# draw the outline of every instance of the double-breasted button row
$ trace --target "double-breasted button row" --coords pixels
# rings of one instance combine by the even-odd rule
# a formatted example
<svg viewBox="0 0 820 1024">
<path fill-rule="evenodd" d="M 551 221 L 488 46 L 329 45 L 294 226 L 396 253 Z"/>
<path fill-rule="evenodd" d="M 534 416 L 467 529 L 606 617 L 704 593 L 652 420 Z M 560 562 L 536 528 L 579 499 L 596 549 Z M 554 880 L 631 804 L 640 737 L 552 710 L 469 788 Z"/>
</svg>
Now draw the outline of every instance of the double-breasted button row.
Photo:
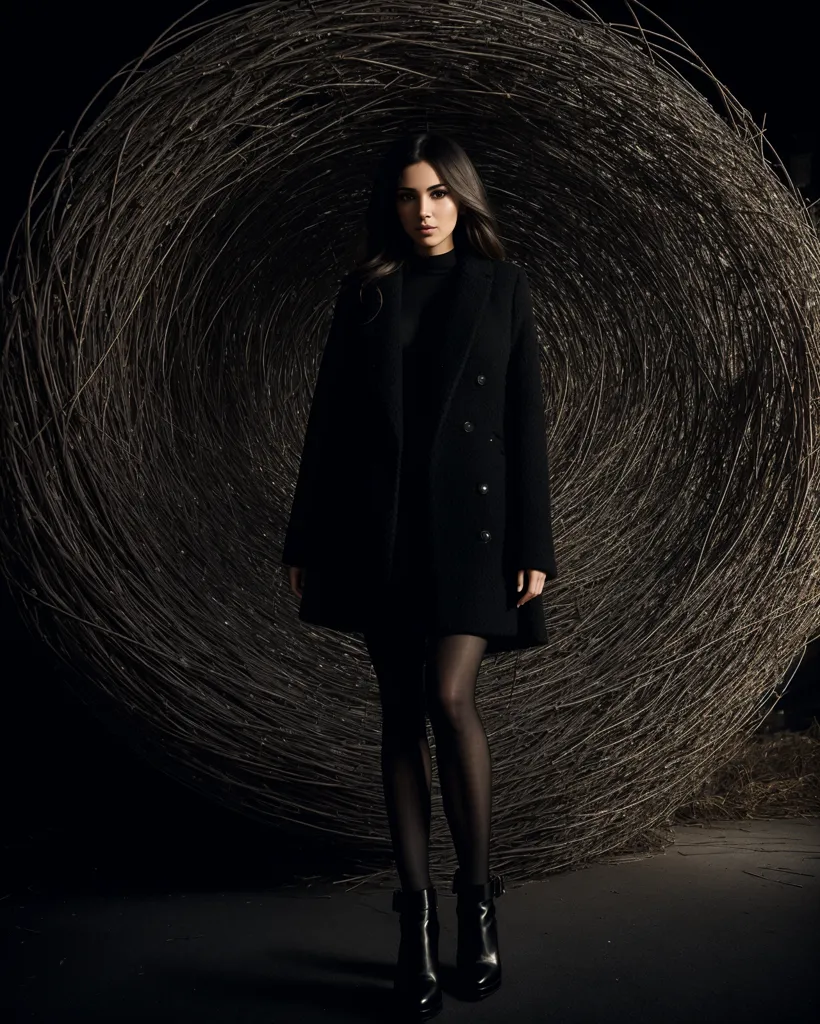
<svg viewBox="0 0 820 1024">
<path fill-rule="evenodd" d="M 463 428 L 465 432 L 470 432 L 474 430 L 474 425 L 472 421 L 466 420 L 463 424 Z M 486 375 L 482 374 L 478 374 L 475 379 L 476 383 L 483 386 L 486 382 Z"/>
</svg>

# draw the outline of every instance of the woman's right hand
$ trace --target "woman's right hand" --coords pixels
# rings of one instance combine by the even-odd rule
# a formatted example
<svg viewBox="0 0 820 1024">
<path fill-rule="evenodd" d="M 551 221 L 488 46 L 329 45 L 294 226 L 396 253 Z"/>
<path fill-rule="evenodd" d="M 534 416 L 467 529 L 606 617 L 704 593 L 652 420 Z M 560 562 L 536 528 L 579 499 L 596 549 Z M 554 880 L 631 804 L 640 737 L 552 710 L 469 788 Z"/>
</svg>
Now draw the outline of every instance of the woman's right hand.
<svg viewBox="0 0 820 1024">
<path fill-rule="evenodd" d="M 301 599 L 303 592 L 306 571 L 304 567 L 289 566 L 289 579 L 292 592 Z"/>
</svg>

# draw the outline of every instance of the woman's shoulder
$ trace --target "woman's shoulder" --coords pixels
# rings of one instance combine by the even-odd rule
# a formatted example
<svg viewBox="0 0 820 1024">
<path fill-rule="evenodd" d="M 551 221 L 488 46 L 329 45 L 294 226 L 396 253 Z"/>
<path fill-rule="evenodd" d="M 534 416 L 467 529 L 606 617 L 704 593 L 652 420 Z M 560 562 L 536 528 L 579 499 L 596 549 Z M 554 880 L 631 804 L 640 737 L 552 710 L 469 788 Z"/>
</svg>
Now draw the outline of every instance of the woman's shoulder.
<svg viewBox="0 0 820 1024">
<path fill-rule="evenodd" d="M 505 259 L 503 260 L 495 260 L 496 268 L 496 274 L 501 275 L 500 280 L 510 287 L 516 286 L 522 277 L 526 278 L 526 272 L 525 268 L 512 260 Z"/>
<path fill-rule="evenodd" d="M 503 275 L 511 282 L 517 281 L 521 276 L 526 277 L 526 271 L 523 266 L 509 259 L 500 259 L 482 256 L 479 260 L 491 264 L 495 272 Z M 341 276 L 339 287 L 339 291 L 345 290 L 351 285 L 360 281 L 362 277 L 361 271 L 356 267 Z"/>
</svg>

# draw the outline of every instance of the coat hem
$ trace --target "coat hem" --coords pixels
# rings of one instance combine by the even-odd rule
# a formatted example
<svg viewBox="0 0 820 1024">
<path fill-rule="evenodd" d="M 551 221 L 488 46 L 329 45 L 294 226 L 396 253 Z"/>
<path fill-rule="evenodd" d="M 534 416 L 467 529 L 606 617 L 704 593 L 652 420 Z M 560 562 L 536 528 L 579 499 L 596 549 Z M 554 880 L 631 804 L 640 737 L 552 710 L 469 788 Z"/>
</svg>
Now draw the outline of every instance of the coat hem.
<svg viewBox="0 0 820 1024">
<path fill-rule="evenodd" d="M 492 656 L 496 654 L 513 652 L 548 645 L 551 641 L 547 633 L 530 634 L 514 633 L 504 634 L 460 626 L 423 628 L 428 635 L 443 636 L 461 633 L 482 636 L 488 640 L 484 656 Z M 368 628 L 378 625 L 378 620 L 360 621 L 336 620 L 332 623 L 325 617 L 323 622 L 306 616 L 299 612 L 299 620 L 304 623 L 348 635 L 355 634 L 363 637 Z"/>
</svg>

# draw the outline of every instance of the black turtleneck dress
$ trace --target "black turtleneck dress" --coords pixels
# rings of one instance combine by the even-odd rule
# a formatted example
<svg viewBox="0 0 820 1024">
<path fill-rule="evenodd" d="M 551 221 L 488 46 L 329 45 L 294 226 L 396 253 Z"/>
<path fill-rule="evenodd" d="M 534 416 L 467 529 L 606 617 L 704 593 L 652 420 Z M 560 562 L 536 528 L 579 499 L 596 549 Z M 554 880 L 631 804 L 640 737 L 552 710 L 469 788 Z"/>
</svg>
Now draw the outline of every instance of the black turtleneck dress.
<svg viewBox="0 0 820 1024">
<path fill-rule="evenodd" d="M 431 620 L 432 599 L 431 558 L 429 536 L 429 470 L 431 437 L 434 414 L 427 386 L 430 379 L 430 364 L 442 339 L 443 322 L 454 294 L 453 282 L 457 265 L 456 249 L 441 254 L 425 256 L 412 254 L 405 263 L 399 324 L 402 351 L 403 401 L 403 439 L 394 566 L 390 590 L 381 606 L 390 620 L 435 631 L 435 623 Z"/>
</svg>

